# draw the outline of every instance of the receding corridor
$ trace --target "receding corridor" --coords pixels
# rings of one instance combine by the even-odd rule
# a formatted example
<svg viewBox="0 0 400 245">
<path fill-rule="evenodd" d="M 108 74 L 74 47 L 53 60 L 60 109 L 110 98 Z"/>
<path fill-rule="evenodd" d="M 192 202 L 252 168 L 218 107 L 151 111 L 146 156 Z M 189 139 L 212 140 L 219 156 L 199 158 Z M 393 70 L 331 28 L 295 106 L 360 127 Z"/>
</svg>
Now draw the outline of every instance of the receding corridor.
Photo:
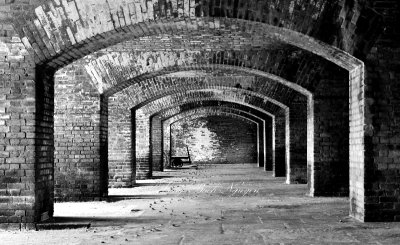
<svg viewBox="0 0 400 245">
<path fill-rule="evenodd" d="M 154 173 L 154 178 L 138 181 L 137 187 L 131 188 L 110 189 L 108 201 L 55 203 L 55 223 L 39 226 L 41 231 L 11 232 L 0 233 L 1 244 L 173 244 L 342 244 L 400 244 L 400 223 L 362 223 L 348 217 L 348 198 L 313 198 L 306 196 L 307 185 L 283 185 L 284 178 L 273 178 L 270 172 L 264 172 L 254 164 L 220 165 L 200 165 L 198 169 L 192 168 Z M 89 224 L 89 228 L 83 227 Z M 61 230 L 53 229 L 65 228 Z"/>
<path fill-rule="evenodd" d="M 0 4 L 0 225 L 0 243 L 79 244 L 99 243 L 174 244 L 249 244 L 283 242 L 294 243 L 332 243 L 337 242 L 398 244 L 397 226 L 377 222 L 400 222 L 400 1 L 389 0 L 64 0 L 2 0 Z M 187 170 L 162 172 L 183 165 Z M 51 229 L 74 228 L 59 232 Z M 199 170 L 186 168 L 198 164 Z M 243 163 L 253 164 L 249 170 Z"/>
</svg>

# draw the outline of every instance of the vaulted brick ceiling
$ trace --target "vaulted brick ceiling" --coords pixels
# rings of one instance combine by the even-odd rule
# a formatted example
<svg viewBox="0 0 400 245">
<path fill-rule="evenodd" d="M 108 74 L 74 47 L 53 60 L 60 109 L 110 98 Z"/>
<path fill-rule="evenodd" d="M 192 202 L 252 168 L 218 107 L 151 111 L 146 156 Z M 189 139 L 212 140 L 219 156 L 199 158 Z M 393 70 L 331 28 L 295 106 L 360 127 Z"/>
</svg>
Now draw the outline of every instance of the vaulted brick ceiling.
<svg viewBox="0 0 400 245">
<path fill-rule="evenodd" d="M 350 70 L 354 68 L 354 60 L 328 45 L 333 45 L 351 53 L 361 53 L 367 49 L 369 41 L 375 39 L 371 28 L 380 23 L 373 12 L 369 11 L 368 4 L 360 1 L 304 1 L 300 0 L 268 1 L 249 0 L 245 1 L 213 0 L 184 1 L 176 0 L 157 0 L 137 2 L 132 0 L 100 1 L 54 1 L 38 1 L 39 7 L 16 20 L 15 25 L 25 45 L 35 56 L 35 63 L 54 70 L 78 60 L 78 64 L 85 65 L 93 83 L 100 93 L 105 93 L 106 97 L 144 80 L 179 71 L 212 69 L 213 70 L 225 69 L 240 73 L 247 69 L 249 75 L 258 76 L 256 85 L 247 88 L 287 102 L 291 100 L 293 87 L 287 88 L 281 85 L 271 86 L 265 77 L 259 76 L 253 71 L 259 71 L 277 76 L 309 91 L 314 91 L 321 76 L 321 71 L 337 66 Z M 370 28 L 364 28 L 365 21 Z"/>
<path fill-rule="evenodd" d="M 267 1 L 249 0 L 244 1 L 216 0 L 183 1 L 177 0 L 156 0 L 139 2 L 132 0 L 120 0 L 108 1 L 104 0 L 68 1 L 50 0 L 52 1 L 36 1 L 39 6 L 35 11 L 28 11 L 24 18 L 17 18 L 14 23 L 27 46 L 36 53 L 36 64 L 47 64 L 55 68 L 62 66 L 93 52 L 119 42 L 143 36 L 152 36 L 156 33 L 170 33 L 177 34 L 181 29 L 185 32 L 203 30 L 207 33 L 224 30 L 257 30 L 256 22 L 263 23 L 273 26 L 284 27 L 315 38 L 340 48 L 351 53 L 362 53 L 368 46 L 369 40 L 373 38 L 375 22 L 378 22 L 375 13 L 369 10 L 366 1 L 344 0 L 340 1 L 318 0 L 314 1 L 302 0 L 271 0 Z M 32 4 L 29 8 L 37 7 Z"/>
<path fill-rule="evenodd" d="M 239 93 L 241 90 L 251 96 L 263 96 L 266 98 L 277 101 L 280 103 L 288 105 L 293 97 L 300 94 L 299 92 L 294 90 L 275 81 L 266 79 L 248 76 L 213 77 L 184 77 L 159 77 L 154 79 L 141 82 L 131 86 L 116 94 L 112 97 L 118 98 L 121 104 L 127 104 L 126 108 L 138 107 L 160 98 L 177 94 L 187 91 L 196 90 L 213 90 L 217 91 L 223 89 L 228 90 L 237 89 Z"/>
<path fill-rule="evenodd" d="M 227 88 L 215 88 L 211 89 L 204 89 L 181 91 L 171 95 L 167 95 L 162 97 L 147 101 L 145 103 L 137 104 L 133 103 L 127 98 L 122 99 L 118 97 L 118 106 L 124 110 L 130 110 L 131 108 L 140 109 L 142 115 L 150 115 L 156 113 L 161 110 L 167 108 L 190 102 L 213 100 L 226 101 L 233 102 L 249 106 L 255 108 L 260 108 L 269 112 L 274 113 L 287 108 L 286 106 L 265 96 L 254 93 L 250 91 Z M 119 104 L 124 100 L 125 104 Z"/>
<path fill-rule="evenodd" d="M 292 92 L 297 89 L 305 93 L 309 90 L 314 90 L 318 83 L 319 73 L 327 67 L 335 67 L 337 66 L 309 52 L 281 42 L 271 40 L 265 43 L 265 47 L 251 44 L 254 40 L 249 38 L 239 37 L 236 44 L 234 39 L 222 40 L 216 36 L 209 35 L 205 36 L 182 36 L 178 37 L 160 36 L 149 42 L 149 38 L 142 38 L 138 40 L 125 42 L 87 56 L 76 63 L 86 65 L 87 72 L 91 75 L 93 84 L 108 97 L 133 85 L 129 92 L 141 97 L 143 93 L 151 93 L 155 95 L 160 88 L 165 92 L 173 93 L 174 89 L 190 89 L 192 81 L 183 79 L 170 82 L 162 77 L 167 76 L 180 77 L 187 77 L 187 72 L 193 72 L 197 77 L 224 76 L 234 77 L 249 76 L 256 77 L 252 83 L 240 82 L 236 79 L 225 79 L 229 87 L 236 87 L 251 90 L 281 100 L 286 104 L 293 97 Z M 277 83 L 274 79 L 260 75 L 260 71 L 267 75 L 274 76 L 293 84 L 296 88 Z M 184 48 L 180 43 L 190 43 Z M 208 50 L 203 49 L 205 44 Z M 176 44 L 175 39 L 180 40 Z M 221 46 L 227 50 L 221 50 Z M 236 81 L 233 85 L 231 81 Z"/>
<path fill-rule="evenodd" d="M 272 114 L 266 114 L 259 110 L 248 106 L 237 103 L 223 101 L 213 100 L 206 100 L 204 101 L 200 101 L 188 102 L 174 107 L 166 108 L 155 114 L 152 118 L 153 121 L 156 120 L 164 121 L 184 116 L 188 114 L 195 114 L 198 112 L 207 113 L 207 111 L 218 112 L 218 111 L 231 113 L 239 115 L 243 117 L 250 118 L 254 120 L 272 120 Z"/>
<path fill-rule="evenodd" d="M 235 40 L 226 43 L 217 36 L 210 36 L 204 41 L 199 41 L 199 44 L 184 48 L 179 44 L 167 45 L 174 42 L 167 35 L 162 40 L 155 40 L 151 43 L 159 48 L 155 48 L 140 40 L 133 42 L 127 42 L 98 52 L 83 59 L 82 63 L 84 63 L 95 84 L 99 91 L 110 95 L 141 80 L 182 70 L 213 70 L 224 69 L 244 73 L 246 68 L 252 69 L 275 75 L 312 91 L 316 85 L 315 78 L 321 71 L 327 67 L 335 65 L 312 53 L 277 41 L 267 43 L 267 47 L 242 45 L 240 37 L 237 41 L 240 45 L 234 45 Z M 187 37 L 182 42 L 196 41 L 197 36 Z M 248 74 L 255 74 L 248 70 Z M 202 40 L 200 35 L 198 40 Z"/>
</svg>

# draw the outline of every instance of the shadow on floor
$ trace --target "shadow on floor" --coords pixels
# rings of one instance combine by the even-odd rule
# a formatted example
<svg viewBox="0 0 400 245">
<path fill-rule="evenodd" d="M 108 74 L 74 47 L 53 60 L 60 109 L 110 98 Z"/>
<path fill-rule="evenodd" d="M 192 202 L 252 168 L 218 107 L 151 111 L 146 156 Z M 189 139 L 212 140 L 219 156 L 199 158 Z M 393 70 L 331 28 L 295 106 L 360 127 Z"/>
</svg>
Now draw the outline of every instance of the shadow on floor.
<svg viewBox="0 0 400 245">
<path fill-rule="evenodd" d="M 169 178 L 175 178 L 178 176 L 171 176 L 161 175 L 163 176 L 159 175 L 161 176 L 153 176 L 149 179 L 156 179 L 154 180 Z"/>
<path fill-rule="evenodd" d="M 36 224 L 36 230 L 54 230 L 77 229 L 87 229 L 91 227 L 103 227 L 119 225 L 125 225 L 128 223 L 134 224 L 138 226 L 149 223 L 160 222 L 160 218 L 155 217 L 151 218 L 148 217 L 144 218 L 137 216 L 132 217 L 124 216 L 119 216 L 115 217 L 111 216 L 105 217 L 79 217 L 57 216 L 59 217 L 54 217 L 50 220 L 46 222 Z"/>
<path fill-rule="evenodd" d="M 138 183 L 134 184 L 132 188 L 138 187 L 153 186 L 170 186 L 175 185 L 180 183 L 172 183 L 168 182 L 166 183 Z"/>
<path fill-rule="evenodd" d="M 167 196 L 165 195 L 111 195 L 106 198 L 106 202 L 111 202 L 109 203 L 116 202 L 125 200 L 142 199 L 159 199 Z"/>
</svg>

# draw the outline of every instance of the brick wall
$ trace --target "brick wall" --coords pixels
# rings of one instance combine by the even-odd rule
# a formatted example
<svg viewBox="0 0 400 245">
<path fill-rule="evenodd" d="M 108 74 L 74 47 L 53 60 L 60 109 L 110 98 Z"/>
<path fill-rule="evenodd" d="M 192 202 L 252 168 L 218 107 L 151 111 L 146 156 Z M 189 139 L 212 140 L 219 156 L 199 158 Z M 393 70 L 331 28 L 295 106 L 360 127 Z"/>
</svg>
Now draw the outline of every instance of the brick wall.
<svg viewBox="0 0 400 245">
<path fill-rule="evenodd" d="M 163 131 L 166 132 L 163 136 L 163 149 L 167 149 L 168 150 L 164 150 L 164 162 L 165 166 L 169 166 L 169 156 L 170 142 L 171 140 L 169 132 L 170 132 L 170 125 L 174 122 L 182 120 L 186 118 L 190 118 L 193 120 L 197 118 L 199 118 L 214 115 L 221 116 L 221 115 L 243 119 L 242 115 L 238 117 L 236 114 L 232 114 L 232 112 L 219 111 L 218 109 L 211 109 L 213 111 L 206 111 L 210 109 L 207 108 L 199 108 L 199 112 L 197 112 L 197 110 L 190 112 L 178 114 L 164 121 L 163 126 Z"/>
<path fill-rule="evenodd" d="M 217 163 L 257 163 L 257 133 L 258 129 L 256 124 L 243 120 L 219 116 L 210 116 L 208 117 L 194 120 L 186 119 L 175 123 L 171 125 L 171 152 L 172 156 L 186 156 L 186 146 L 188 147 L 193 162 L 210 164 Z"/>
</svg>

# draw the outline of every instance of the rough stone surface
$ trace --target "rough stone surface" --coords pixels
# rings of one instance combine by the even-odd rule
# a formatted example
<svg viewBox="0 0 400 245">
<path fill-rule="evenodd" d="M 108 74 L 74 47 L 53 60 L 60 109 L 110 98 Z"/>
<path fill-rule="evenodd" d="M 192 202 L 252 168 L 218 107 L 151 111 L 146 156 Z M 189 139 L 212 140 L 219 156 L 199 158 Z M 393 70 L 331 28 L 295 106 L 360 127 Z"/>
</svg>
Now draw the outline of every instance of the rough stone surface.
<svg viewBox="0 0 400 245">
<path fill-rule="evenodd" d="M 254 165 L 203 165 L 197 170 L 193 169 L 155 173 L 157 178 L 140 181 L 140 186 L 130 189 L 110 189 L 109 202 L 67 203 L 55 203 L 55 219 L 58 225 L 78 225 L 91 224 L 90 228 L 58 230 L 45 230 L 25 232 L 0 232 L 0 239 L 5 244 L 26 244 L 27 240 L 33 245 L 46 243 L 57 244 L 68 243 L 101 244 L 143 244 L 147 245 L 188 243 L 193 244 L 280 244 L 399 244 L 400 223 L 360 223 L 348 217 L 348 198 L 314 198 L 304 195 L 307 190 L 307 185 L 285 185 L 282 178 L 275 178 L 269 173 L 262 172 Z M 141 196 L 139 200 L 131 196 Z"/>
</svg>

